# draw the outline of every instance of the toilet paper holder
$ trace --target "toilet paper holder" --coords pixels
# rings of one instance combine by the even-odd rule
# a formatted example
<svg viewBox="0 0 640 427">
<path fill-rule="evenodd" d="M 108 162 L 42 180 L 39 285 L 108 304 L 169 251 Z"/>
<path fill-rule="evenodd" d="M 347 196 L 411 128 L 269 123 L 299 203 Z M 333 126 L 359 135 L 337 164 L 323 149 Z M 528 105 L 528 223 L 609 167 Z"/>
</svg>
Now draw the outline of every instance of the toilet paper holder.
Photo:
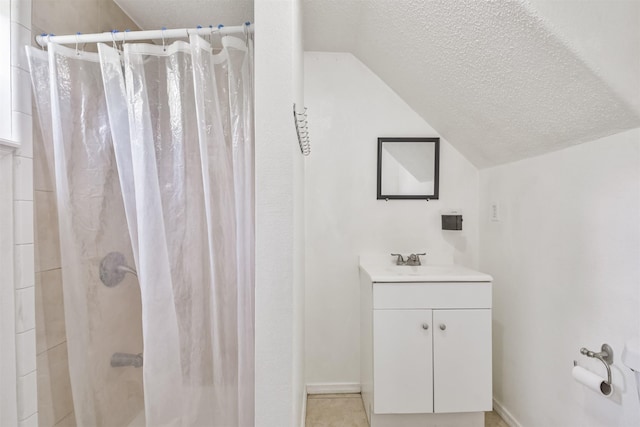
<svg viewBox="0 0 640 427">
<path fill-rule="evenodd" d="M 607 371 L 607 379 L 606 383 L 611 386 L 612 382 L 611 371 L 610 365 L 613 364 L 613 349 L 606 343 L 601 346 L 601 352 L 594 352 L 584 347 L 580 349 L 580 353 L 588 357 L 598 359 L 604 364 Z M 574 367 L 578 364 L 574 359 Z"/>
</svg>

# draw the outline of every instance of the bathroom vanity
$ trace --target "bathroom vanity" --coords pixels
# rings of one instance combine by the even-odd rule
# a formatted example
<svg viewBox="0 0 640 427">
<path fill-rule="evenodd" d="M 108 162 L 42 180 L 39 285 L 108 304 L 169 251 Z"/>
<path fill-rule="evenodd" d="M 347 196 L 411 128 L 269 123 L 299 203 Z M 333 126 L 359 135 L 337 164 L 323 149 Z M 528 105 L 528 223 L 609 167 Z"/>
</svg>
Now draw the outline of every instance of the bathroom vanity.
<svg viewBox="0 0 640 427">
<path fill-rule="evenodd" d="M 474 427 L 484 426 L 484 412 L 492 409 L 491 276 L 459 266 L 396 266 L 390 256 L 361 256 L 360 262 L 361 304 L 361 384 L 364 406 L 371 427 L 398 427 L 429 426 Z"/>
</svg>

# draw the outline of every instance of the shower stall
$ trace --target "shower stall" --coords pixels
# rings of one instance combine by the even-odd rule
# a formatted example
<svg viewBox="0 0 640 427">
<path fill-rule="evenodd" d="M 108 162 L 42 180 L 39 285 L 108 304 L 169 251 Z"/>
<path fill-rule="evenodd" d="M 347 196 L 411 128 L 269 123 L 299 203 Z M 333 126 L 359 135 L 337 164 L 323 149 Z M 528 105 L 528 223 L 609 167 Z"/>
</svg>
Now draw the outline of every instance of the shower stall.
<svg viewBox="0 0 640 427">
<path fill-rule="evenodd" d="M 133 41 L 155 35 L 136 33 L 110 35 L 110 43 L 98 43 L 98 53 L 84 52 L 81 47 L 84 42 L 104 40 L 104 35 L 74 37 L 67 48 L 68 37 L 43 38 L 47 51 L 27 47 L 35 100 L 43 141 L 53 153 L 59 225 L 63 288 L 70 379 L 76 420 L 81 426 L 251 426 L 254 420 L 254 202 L 253 85 L 253 39 L 250 25 L 235 28 L 157 33 L 158 45 Z M 169 44 L 167 39 L 181 35 L 182 39 Z"/>
</svg>

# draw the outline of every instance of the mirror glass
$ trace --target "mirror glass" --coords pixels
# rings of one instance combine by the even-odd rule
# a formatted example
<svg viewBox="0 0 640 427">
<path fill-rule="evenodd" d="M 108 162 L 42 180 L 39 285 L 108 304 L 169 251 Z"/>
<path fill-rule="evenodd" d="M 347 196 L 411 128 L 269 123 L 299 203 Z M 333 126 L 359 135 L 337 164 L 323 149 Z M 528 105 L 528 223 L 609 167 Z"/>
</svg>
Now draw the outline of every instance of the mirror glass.
<svg viewBox="0 0 640 427">
<path fill-rule="evenodd" d="M 438 199 L 439 157 L 439 138 L 378 138 L 378 189 L 377 193 L 378 199 Z"/>
</svg>

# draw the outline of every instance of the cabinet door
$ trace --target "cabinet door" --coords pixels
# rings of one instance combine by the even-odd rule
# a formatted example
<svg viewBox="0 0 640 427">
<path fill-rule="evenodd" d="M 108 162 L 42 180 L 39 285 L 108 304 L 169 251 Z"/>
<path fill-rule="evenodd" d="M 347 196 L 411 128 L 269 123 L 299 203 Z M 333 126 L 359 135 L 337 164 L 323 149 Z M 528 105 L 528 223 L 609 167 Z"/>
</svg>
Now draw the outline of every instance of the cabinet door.
<svg viewBox="0 0 640 427">
<path fill-rule="evenodd" d="M 433 413 L 432 328 L 432 310 L 374 310 L 373 321 L 373 340 L 374 414 L 421 413 Z"/>
<path fill-rule="evenodd" d="M 434 348 L 434 412 L 440 413 L 463 412 L 490 411 L 492 407 L 491 310 L 484 309 L 480 310 L 433 310 Z"/>
</svg>

